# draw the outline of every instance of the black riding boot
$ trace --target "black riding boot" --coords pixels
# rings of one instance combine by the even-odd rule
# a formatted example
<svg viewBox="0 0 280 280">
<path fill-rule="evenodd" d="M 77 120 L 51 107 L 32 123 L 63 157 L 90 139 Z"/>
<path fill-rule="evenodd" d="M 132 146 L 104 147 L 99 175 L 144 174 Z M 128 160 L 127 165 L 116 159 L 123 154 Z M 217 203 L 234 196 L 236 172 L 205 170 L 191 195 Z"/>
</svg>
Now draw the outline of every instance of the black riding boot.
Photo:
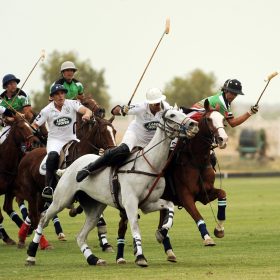
<svg viewBox="0 0 280 280">
<path fill-rule="evenodd" d="M 130 151 L 127 145 L 123 143 L 119 146 L 106 150 L 103 156 L 100 157 L 95 161 L 89 164 L 82 169 L 82 170 L 78 171 L 76 178 L 77 182 L 81 182 L 83 180 L 91 173 L 96 170 L 104 166 L 109 166 L 114 165 L 121 162 L 127 158 L 130 153 Z"/>
<path fill-rule="evenodd" d="M 42 192 L 42 196 L 46 201 L 50 202 L 52 199 L 54 190 L 56 186 L 57 182 L 57 181 L 55 173 L 58 168 L 59 160 L 59 156 L 57 152 L 50 152 L 48 155 L 48 157 L 46 163 L 46 185 Z"/>
</svg>

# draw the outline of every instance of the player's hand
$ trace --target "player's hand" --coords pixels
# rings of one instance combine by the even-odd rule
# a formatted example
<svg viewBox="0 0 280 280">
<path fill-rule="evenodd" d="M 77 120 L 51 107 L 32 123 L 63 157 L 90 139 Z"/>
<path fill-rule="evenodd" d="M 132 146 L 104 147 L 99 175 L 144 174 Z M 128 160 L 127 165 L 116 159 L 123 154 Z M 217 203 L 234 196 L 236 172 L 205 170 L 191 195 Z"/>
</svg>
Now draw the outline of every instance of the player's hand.
<svg viewBox="0 0 280 280">
<path fill-rule="evenodd" d="M 255 106 L 251 106 L 250 109 L 249 114 L 252 115 L 257 113 L 259 109 L 259 106 L 257 105 L 253 105 Z"/>
</svg>

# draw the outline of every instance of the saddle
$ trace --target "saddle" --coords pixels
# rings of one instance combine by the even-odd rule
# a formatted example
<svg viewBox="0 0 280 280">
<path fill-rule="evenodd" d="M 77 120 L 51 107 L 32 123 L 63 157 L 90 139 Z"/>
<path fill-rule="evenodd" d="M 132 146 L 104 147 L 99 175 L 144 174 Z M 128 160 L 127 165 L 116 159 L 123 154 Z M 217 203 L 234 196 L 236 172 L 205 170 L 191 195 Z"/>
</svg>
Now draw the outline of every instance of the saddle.
<svg viewBox="0 0 280 280">
<path fill-rule="evenodd" d="M 59 164 L 59 169 L 65 169 L 67 167 L 66 164 L 66 159 L 69 154 L 69 150 L 72 145 L 78 141 L 74 140 L 71 140 L 73 141 L 68 142 L 63 148 L 60 153 Z M 44 176 L 46 175 L 46 164 L 47 156 L 49 155 L 46 155 L 42 161 L 39 168 L 39 173 Z"/>
</svg>

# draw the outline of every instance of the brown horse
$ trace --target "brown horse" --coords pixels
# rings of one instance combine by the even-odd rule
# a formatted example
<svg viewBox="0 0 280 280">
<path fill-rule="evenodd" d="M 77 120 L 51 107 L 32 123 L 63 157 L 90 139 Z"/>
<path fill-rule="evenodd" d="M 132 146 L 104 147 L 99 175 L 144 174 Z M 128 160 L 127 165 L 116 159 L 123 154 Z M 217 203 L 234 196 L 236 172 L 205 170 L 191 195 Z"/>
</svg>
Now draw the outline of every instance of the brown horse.
<svg viewBox="0 0 280 280">
<path fill-rule="evenodd" d="M 16 224 L 20 227 L 23 221 L 19 217 L 13 209 L 12 203 L 14 196 L 14 182 L 17 172 L 19 163 L 21 159 L 24 155 L 26 150 L 36 147 L 40 145 L 38 138 L 33 135 L 33 132 L 29 124 L 23 119 L 19 116 L 13 116 L 14 120 L 11 124 L 11 127 L 8 133 L 9 133 L 6 139 L 0 146 L 0 195 L 5 195 L 3 210 L 14 220 Z M 11 245 L 16 244 L 8 235 L 2 225 L 3 217 L 0 208 L 0 238 L 7 244 Z"/>
<path fill-rule="evenodd" d="M 33 227 L 37 227 L 40 216 L 40 214 L 44 209 L 44 204 L 41 197 L 41 193 L 45 183 L 45 177 L 39 173 L 39 168 L 42 161 L 46 155 L 46 148 L 39 148 L 32 151 L 25 156 L 19 164 L 18 175 L 16 179 L 16 194 L 20 199 L 28 201 L 29 209 L 29 218 Z M 68 166 L 76 159 L 81 156 L 86 154 L 93 153 L 98 154 L 100 148 L 105 149 L 116 146 L 115 139 L 115 134 L 116 132 L 112 124 L 111 120 L 108 120 L 97 117 L 91 121 L 83 124 L 78 128 L 83 136 L 80 140 L 80 142 L 74 142 L 69 148 L 67 157 L 65 159 L 65 165 Z M 29 228 L 24 222 L 19 232 L 19 246 L 23 247 Z"/>
<path fill-rule="evenodd" d="M 216 244 L 210 236 L 203 218 L 199 212 L 195 204 L 198 200 L 204 205 L 218 198 L 218 202 L 217 225 L 214 232 L 215 236 L 219 238 L 224 237 L 224 229 L 223 224 L 225 220 L 226 196 L 225 190 L 214 188 L 215 173 L 210 163 L 210 152 L 213 147 L 213 143 L 216 142 L 220 148 L 225 148 L 227 139 L 228 138 L 224 130 L 223 116 L 216 111 L 210 110 L 209 105 L 206 104 L 206 112 L 199 121 L 199 131 L 194 138 L 185 140 L 179 140 L 174 151 L 173 159 L 167 170 L 165 175 L 166 181 L 166 187 L 163 195 L 163 199 L 173 201 L 175 205 L 182 207 L 189 213 L 197 225 L 202 237 L 205 246 L 212 246 Z M 127 219 L 125 213 L 122 213 L 118 232 L 118 250 L 116 259 L 118 263 L 125 263 L 124 254 L 124 240 L 127 227 Z M 176 262 L 176 257 L 173 252 L 169 237 L 161 238 L 167 257 L 167 261 Z M 161 210 L 160 217 L 159 228 L 161 228 L 164 221 L 162 217 L 166 217 L 166 213 Z"/>
</svg>

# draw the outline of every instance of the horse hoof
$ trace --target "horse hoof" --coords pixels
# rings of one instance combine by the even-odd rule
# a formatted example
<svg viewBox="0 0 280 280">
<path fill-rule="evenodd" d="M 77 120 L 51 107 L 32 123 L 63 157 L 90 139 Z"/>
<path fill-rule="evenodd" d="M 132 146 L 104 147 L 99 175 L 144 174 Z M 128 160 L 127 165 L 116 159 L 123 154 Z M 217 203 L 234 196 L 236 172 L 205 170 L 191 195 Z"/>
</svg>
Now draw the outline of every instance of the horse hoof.
<svg viewBox="0 0 280 280">
<path fill-rule="evenodd" d="M 102 246 L 102 251 L 105 252 L 109 253 L 113 253 L 114 251 L 113 247 L 109 244 L 108 243 Z"/>
<path fill-rule="evenodd" d="M 61 241 L 67 241 L 67 240 L 64 233 L 63 234 L 62 232 L 58 234 L 58 240 Z"/>
<path fill-rule="evenodd" d="M 101 259 L 98 259 L 96 263 L 96 265 L 101 266 L 103 266 L 107 264 L 105 260 Z"/>
<path fill-rule="evenodd" d="M 26 258 L 25 266 L 34 266 L 35 264 L 35 257 L 28 256 L 27 260 Z"/>
<path fill-rule="evenodd" d="M 126 260 L 124 258 L 120 258 L 116 260 L 116 263 L 119 264 L 126 264 Z"/>
<path fill-rule="evenodd" d="M 5 239 L 3 239 L 3 240 L 5 244 L 10 246 L 11 245 L 16 245 L 16 242 L 10 238 L 9 237 Z"/>
<path fill-rule="evenodd" d="M 26 245 L 25 242 L 21 241 L 19 241 L 17 245 L 17 248 L 20 249 L 24 249 Z"/>
<path fill-rule="evenodd" d="M 220 230 L 216 228 L 215 227 L 214 232 L 215 237 L 219 238 L 223 238 L 224 236 L 224 230 Z"/>
<path fill-rule="evenodd" d="M 216 244 L 212 238 L 210 238 L 205 240 L 204 239 L 203 244 L 206 246 L 215 246 Z"/>
<path fill-rule="evenodd" d="M 167 261 L 174 262 L 178 262 L 176 260 L 176 256 L 173 251 L 174 250 L 170 249 L 166 251 L 167 257 Z"/>
<path fill-rule="evenodd" d="M 146 258 L 145 259 L 144 255 L 138 255 L 135 261 L 135 263 L 139 266 L 144 267 L 148 267 L 148 264 Z"/>
</svg>

